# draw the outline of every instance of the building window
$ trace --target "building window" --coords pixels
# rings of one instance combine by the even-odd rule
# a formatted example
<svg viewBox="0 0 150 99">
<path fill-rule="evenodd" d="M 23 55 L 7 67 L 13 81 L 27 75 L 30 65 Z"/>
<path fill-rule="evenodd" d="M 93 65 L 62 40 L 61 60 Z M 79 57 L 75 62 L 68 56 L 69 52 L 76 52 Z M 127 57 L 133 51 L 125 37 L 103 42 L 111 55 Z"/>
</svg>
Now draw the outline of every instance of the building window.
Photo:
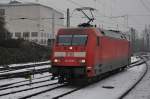
<svg viewBox="0 0 150 99">
<path fill-rule="evenodd" d="M 4 16 L 5 14 L 5 9 L 0 9 L 0 16 Z"/>
<path fill-rule="evenodd" d="M 38 32 L 32 32 L 31 35 L 33 37 L 38 37 Z"/>
<path fill-rule="evenodd" d="M 20 38 L 21 38 L 21 32 L 16 32 L 15 35 L 15 37 Z"/>
<path fill-rule="evenodd" d="M 23 36 L 24 38 L 28 38 L 30 33 L 31 32 L 23 32 Z"/>
</svg>

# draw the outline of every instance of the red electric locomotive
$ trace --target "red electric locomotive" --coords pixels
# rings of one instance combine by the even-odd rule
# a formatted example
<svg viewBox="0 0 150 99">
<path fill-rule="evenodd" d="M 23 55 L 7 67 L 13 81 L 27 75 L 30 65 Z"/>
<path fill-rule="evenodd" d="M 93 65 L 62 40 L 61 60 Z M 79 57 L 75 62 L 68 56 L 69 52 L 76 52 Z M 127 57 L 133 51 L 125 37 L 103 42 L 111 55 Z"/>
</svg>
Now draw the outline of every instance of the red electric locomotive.
<svg viewBox="0 0 150 99">
<path fill-rule="evenodd" d="M 90 27 L 90 25 L 88 24 L 83 24 L 79 26 L 85 26 L 87 27 L 69 28 L 63 28 L 58 31 L 57 38 L 53 48 L 53 52 L 51 60 L 52 60 L 52 71 L 53 77 L 57 77 L 59 78 L 59 82 L 63 82 L 65 81 L 70 82 L 74 81 L 83 80 L 85 81 L 94 78 L 99 77 L 102 75 L 111 71 L 117 70 L 121 68 L 125 68 L 130 62 L 130 43 L 122 33 L 118 31 L 108 30 L 104 30 L 94 27 Z"/>
</svg>

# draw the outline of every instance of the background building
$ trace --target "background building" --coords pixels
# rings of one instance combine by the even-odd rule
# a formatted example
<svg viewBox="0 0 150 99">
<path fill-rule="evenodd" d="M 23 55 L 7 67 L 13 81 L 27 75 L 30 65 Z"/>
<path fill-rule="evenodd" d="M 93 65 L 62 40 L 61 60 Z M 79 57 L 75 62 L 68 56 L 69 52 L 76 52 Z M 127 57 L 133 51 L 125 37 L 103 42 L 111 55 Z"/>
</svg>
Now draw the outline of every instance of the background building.
<svg viewBox="0 0 150 99">
<path fill-rule="evenodd" d="M 4 17 L 6 23 L 6 27 L 12 34 L 12 38 L 22 38 L 31 41 L 35 42 L 42 45 L 47 45 L 47 42 L 50 40 L 55 38 L 56 33 L 59 28 L 64 26 L 63 17 L 65 16 L 60 12 L 59 12 L 54 9 L 50 7 L 45 6 L 40 4 L 34 3 L 23 3 L 15 1 L 13 1 L 8 4 L 0 4 L 0 15 Z"/>
</svg>

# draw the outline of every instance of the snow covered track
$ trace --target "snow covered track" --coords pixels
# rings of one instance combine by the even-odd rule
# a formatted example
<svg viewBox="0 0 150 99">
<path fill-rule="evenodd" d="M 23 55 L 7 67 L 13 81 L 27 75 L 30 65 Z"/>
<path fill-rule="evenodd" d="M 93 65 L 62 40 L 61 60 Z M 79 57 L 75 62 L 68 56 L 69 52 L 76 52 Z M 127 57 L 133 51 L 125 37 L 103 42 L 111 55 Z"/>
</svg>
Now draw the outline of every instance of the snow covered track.
<svg viewBox="0 0 150 99">
<path fill-rule="evenodd" d="M 16 64 L 5 66 L 0 67 L 0 72 L 4 72 L 7 71 L 5 72 L 10 71 L 21 69 L 30 68 L 28 67 L 32 68 L 30 67 L 35 67 L 36 66 L 37 67 L 43 65 L 48 65 L 51 63 L 48 61 L 44 62 L 35 63 L 21 64 Z"/>
<path fill-rule="evenodd" d="M 5 92 L 7 91 L 2 92 L 1 91 L 2 95 L 1 93 L 0 96 L 5 96 L 11 94 L 19 93 L 25 91 L 27 91 L 40 88 L 54 85 L 57 85 L 59 83 L 53 83 L 49 84 L 46 84 L 42 85 L 29 88 L 16 89 L 18 90 L 14 89 L 17 91 L 11 91 L 13 89 L 9 90 L 7 90 L 11 92 Z M 18 86 L 15 86 L 11 88 L 13 88 Z M 20 87 L 19 85 L 18 87 Z"/>
<path fill-rule="evenodd" d="M 62 97 L 70 94 L 76 91 L 81 90 L 81 89 L 87 87 L 85 86 L 81 86 L 83 87 L 76 88 L 72 90 L 62 94 L 54 97 L 51 99 L 58 99 Z"/>
<path fill-rule="evenodd" d="M 50 80 L 51 76 L 50 77 L 49 73 L 46 73 L 46 76 L 37 78 L 32 81 L 33 82 L 29 82 L 29 80 L 19 81 L 0 85 L 0 99 L 29 99 L 55 99 L 101 99 L 121 99 L 139 82 L 146 73 L 147 69 L 145 61 L 144 61 L 141 59 L 140 59 L 133 62 L 132 63 L 128 68 L 123 71 L 119 72 L 108 77 L 102 80 L 95 83 L 84 86 L 73 86 L 66 84 L 68 83 L 62 84 L 57 84 L 58 80 Z M 17 78 L 12 78 L 15 79 L 19 79 Z"/>
<path fill-rule="evenodd" d="M 7 83 L 0 85 L 0 89 L 1 91 L 2 87 L 6 87 L 12 85 L 19 84 L 20 83 L 29 82 L 31 80 L 24 80 L 15 82 L 9 83 Z M 33 81 L 31 82 L 39 81 L 41 79 L 48 78 L 52 76 L 53 75 L 48 75 L 46 76 L 45 76 L 37 78 L 32 79 Z"/>
<path fill-rule="evenodd" d="M 60 85 L 46 90 L 42 91 L 29 95 L 28 95 L 24 97 L 18 98 L 21 99 L 26 99 L 40 94 L 54 90 L 62 87 L 69 86 L 66 84 L 62 84 L 64 85 Z"/>
<path fill-rule="evenodd" d="M 53 99 L 58 99 L 62 97 L 64 97 L 64 99 L 66 98 L 64 96 L 68 95 L 72 93 L 80 90 L 88 86 L 81 86 L 83 87 L 76 88 L 72 90 L 59 95 L 52 98 Z M 139 60 L 134 62 L 127 68 L 130 69 L 128 68 L 133 68 L 135 66 L 141 65 L 145 63 L 145 61 L 141 60 Z M 130 90 L 133 88 L 134 88 L 135 85 L 143 78 L 146 73 L 147 70 L 146 70 L 143 75 L 143 77 L 142 75 L 140 79 L 139 77 L 139 79 L 135 84 L 134 86 L 133 84 L 133 86 Z M 102 88 L 114 89 L 113 88 L 115 87 L 111 86 L 102 86 Z M 117 99 L 122 99 L 124 96 L 123 95 L 128 94 L 126 93 L 130 91 L 128 90 L 124 93 L 123 93 L 121 97 L 120 98 L 116 98 Z M 79 99 L 81 99 L 80 97 Z M 85 99 L 87 99 L 86 97 Z M 107 78 L 106 77 L 106 79 L 107 79 Z M 68 99 L 69 99 L 69 98 L 68 97 Z M 72 99 L 72 98 L 71 97 L 71 99 Z M 74 98 L 73 97 L 73 99 L 74 99 Z M 91 97 L 91 99 L 92 99 L 92 98 Z M 105 99 L 105 98 L 104 97 L 104 99 Z M 110 99 L 111 99 L 111 98 L 110 97 Z M 114 99 L 115 99 L 115 98 L 114 98 Z"/>
<path fill-rule="evenodd" d="M 146 68 L 144 74 L 143 72 L 143 76 L 142 74 L 141 77 L 136 81 L 138 82 L 134 82 L 136 83 L 132 86 L 125 92 L 117 99 L 123 99 L 135 86 L 143 79 L 146 74 L 148 70 L 148 63 L 147 65 L 145 58 L 144 60 L 142 56 L 141 58 L 143 59 L 143 62 L 142 62 L 137 65 L 140 65 L 144 63 L 146 64 Z"/>
<path fill-rule="evenodd" d="M 50 79 L 45 80 L 41 81 L 40 81 L 28 83 L 20 85 L 12 86 L 4 88 L 0 88 L 0 92 L 2 90 L 6 90 L 7 89 L 20 87 L 30 85 L 40 83 L 50 81 Z"/>
<path fill-rule="evenodd" d="M 20 66 L 15 66 L 17 67 L 13 66 L 11 66 L 7 69 L 9 70 L 1 71 L 0 74 L 0 80 L 3 79 L 5 79 L 17 77 L 25 77 L 31 75 L 42 73 L 49 72 L 50 70 L 50 64 L 48 61 L 47 63 L 43 63 L 33 64 L 28 65 L 30 64 L 28 64 Z"/>
<path fill-rule="evenodd" d="M 74 89 L 65 93 L 62 94 L 58 96 L 46 98 L 47 99 L 51 98 L 54 99 L 59 99 L 57 98 L 66 99 L 101 99 L 120 99 L 124 98 L 121 96 L 126 93 L 127 95 L 127 90 L 128 92 L 131 87 L 134 88 L 135 84 L 136 84 L 143 78 L 146 73 L 147 69 L 146 65 L 144 61 L 140 60 L 141 61 L 136 62 L 133 64 L 126 70 L 122 72 L 120 72 L 107 78 L 103 80 L 93 84 L 85 87 L 85 88 Z M 35 99 L 39 99 L 44 96 L 46 96 L 46 94 L 42 96 L 34 98 Z M 46 93 L 50 95 L 48 96 L 52 96 L 54 95 L 50 93 Z"/>
<path fill-rule="evenodd" d="M 145 71 L 137 81 L 138 82 L 134 82 L 136 83 L 132 86 L 125 92 L 117 99 L 123 99 L 135 86 L 143 79 L 146 74 L 148 70 L 148 66 L 146 62 L 145 61 L 138 64 L 139 65 L 140 65 L 144 63 L 146 64 L 146 68 Z"/>
</svg>

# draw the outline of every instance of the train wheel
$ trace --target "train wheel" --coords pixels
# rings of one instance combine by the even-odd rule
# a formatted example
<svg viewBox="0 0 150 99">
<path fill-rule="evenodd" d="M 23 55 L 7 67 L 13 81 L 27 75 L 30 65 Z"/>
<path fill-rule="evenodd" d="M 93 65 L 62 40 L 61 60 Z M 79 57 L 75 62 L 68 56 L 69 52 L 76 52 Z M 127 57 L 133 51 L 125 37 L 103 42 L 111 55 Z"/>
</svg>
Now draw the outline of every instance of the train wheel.
<svg viewBox="0 0 150 99">
<path fill-rule="evenodd" d="M 55 76 L 52 76 L 51 80 L 55 80 Z"/>
<path fill-rule="evenodd" d="M 58 83 L 64 83 L 64 77 L 62 76 L 61 75 L 58 79 Z"/>
</svg>

